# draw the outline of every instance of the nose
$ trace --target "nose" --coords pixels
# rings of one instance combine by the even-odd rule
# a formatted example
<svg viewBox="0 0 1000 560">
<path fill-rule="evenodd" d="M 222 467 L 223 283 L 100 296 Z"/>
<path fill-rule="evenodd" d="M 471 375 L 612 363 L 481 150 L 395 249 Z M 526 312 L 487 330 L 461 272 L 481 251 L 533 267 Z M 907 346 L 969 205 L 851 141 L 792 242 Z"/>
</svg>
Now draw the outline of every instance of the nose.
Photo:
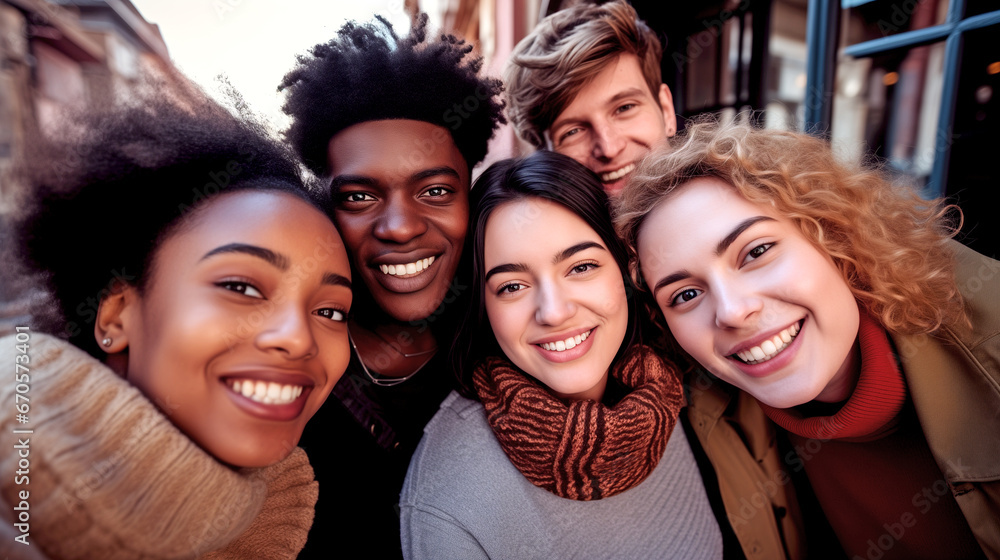
<svg viewBox="0 0 1000 560">
<path fill-rule="evenodd" d="M 738 283 L 730 283 L 724 284 L 720 283 L 712 288 L 715 305 L 715 321 L 718 328 L 737 328 L 746 327 L 756 321 L 763 307 L 763 300 L 750 290 Z"/>
<path fill-rule="evenodd" d="M 265 316 L 262 325 L 255 338 L 255 345 L 260 349 L 267 352 L 278 352 L 290 360 L 306 359 L 315 356 L 318 352 L 318 346 L 312 332 L 312 327 L 309 314 L 297 306 L 290 303 L 282 306 L 277 306 L 271 310 L 270 316 Z"/>
<path fill-rule="evenodd" d="M 427 224 L 415 203 L 407 199 L 406 195 L 393 196 L 386 200 L 383 211 L 376 217 L 373 234 L 382 241 L 403 244 L 423 234 L 427 229 Z"/>
<path fill-rule="evenodd" d="M 541 283 L 536 293 L 536 304 L 535 319 L 539 324 L 555 326 L 561 325 L 575 314 L 577 307 L 563 292 L 558 285 L 551 283 Z"/>
<path fill-rule="evenodd" d="M 592 154 L 594 158 L 604 161 L 609 161 L 613 160 L 624 151 L 626 144 L 625 137 L 617 127 L 610 124 L 604 124 L 595 128 L 594 142 Z"/>
</svg>

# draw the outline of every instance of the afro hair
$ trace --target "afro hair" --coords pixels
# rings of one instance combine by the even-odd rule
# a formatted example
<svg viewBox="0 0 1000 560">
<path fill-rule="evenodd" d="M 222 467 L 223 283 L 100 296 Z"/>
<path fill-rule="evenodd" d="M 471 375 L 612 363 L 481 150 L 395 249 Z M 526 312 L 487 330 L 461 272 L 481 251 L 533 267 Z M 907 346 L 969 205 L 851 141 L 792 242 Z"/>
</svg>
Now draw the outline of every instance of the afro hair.
<svg viewBox="0 0 1000 560">
<path fill-rule="evenodd" d="M 39 280 L 54 301 L 42 303 L 34 312 L 45 331 L 60 335 L 95 356 L 100 355 L 92 330 L 99 302 L 119 281 L 142 289 L 150 275 L 153 256 L 160 243 L 215 196 L 247 189 L 286 191 L 323 210 L 326 206 L 322 191 L 304 181 L 294 153 L 275 138 L 269 136 L 263 124 L 248 115 L 237 116 L 209 100 L 190 108 L 177 106 L 170 99 L 153 97 L 131 106 L 76 115 L 67 134 L 54 140 L 40 140 L 21 166 L 27 189 L 20 218 L 8 225 L 4 238 L 27 274 Z"/>
<path fill-rule="evenodd" d="M 308 167 L 319 176 L 329 174 L 327 152 L 330 138 L 352 125 L 375 120 L 406 119 L 428 122 L 446 128 L 471 169 L 485 157 L 489 140 L 498 126 L 506 122 L 503 115 L 502 82 L 498 79 L 478 76 L 483 58 L 470 54 L 474 46 L 452 35 L 443 34 L 437 42 L 427 40 L 427 15 L 422 13 L 414 23 L 407 38 L 399 38 L 387 20 L 379 16 L 368 24 L 349 22 L 341 28 L 336 38 L 313 47 L 307 55 L 299 55 L 296 67 L 285 76 L 278 90 L 288 90 L 283 109 L 293 120 L 285 135 Z"/>
</svg>

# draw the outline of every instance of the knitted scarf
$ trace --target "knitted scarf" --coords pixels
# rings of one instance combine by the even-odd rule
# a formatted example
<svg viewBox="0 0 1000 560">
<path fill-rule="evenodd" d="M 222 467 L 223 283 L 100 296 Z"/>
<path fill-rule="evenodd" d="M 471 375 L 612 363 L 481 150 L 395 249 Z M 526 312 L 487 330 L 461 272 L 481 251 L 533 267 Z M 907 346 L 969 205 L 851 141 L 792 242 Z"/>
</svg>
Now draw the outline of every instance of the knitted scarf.
<svg viewBox="0 0 1000 560">
<path fill-rule="evenodd" d="M 661 458 L 684 401 L 679 372 L 673 364 L 665 362 L 646 346 L 635 346 L 611 371 L 611 376 L 632 390 L 612 408 L 591 400 L 564 403 L 505 359 L 490 357 L 479 364 L 473 375 L 474 385 L 487 413 L 488 420 L 504 452 L 519 471 L 534 484 L 564 498 L 583 501 L 600 499 L 617 494 L 638 485 L 652 472 Z"/>
</svg>

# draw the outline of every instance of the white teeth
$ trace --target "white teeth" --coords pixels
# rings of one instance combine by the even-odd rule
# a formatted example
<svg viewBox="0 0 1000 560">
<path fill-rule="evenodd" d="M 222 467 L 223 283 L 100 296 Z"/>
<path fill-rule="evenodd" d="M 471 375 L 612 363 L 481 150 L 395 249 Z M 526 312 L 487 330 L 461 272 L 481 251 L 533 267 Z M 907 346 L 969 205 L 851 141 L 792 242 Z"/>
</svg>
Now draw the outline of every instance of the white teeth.
<svg viewBox="0 0 1000 560">
<path fill-rule="evenodd" d="M 632 163 L 623 167 L 616 171 L 601 174 L 600 178 L 604 182 L 609 182 L 614 181 L 624 176 L 634 170 L 636 166 Z"/>
<path fill-rule="evenodd" d="M 546 350 L 559 352 L 571 349 L 580 344 L 589 337 L 590 331 L 562 340 L 554 342 L 541 343 L 540 346 Z"/>
<path fill-rule="evenodd" d="M 436 257 L 433 256 L 410 263 L 402 264 L 384 264 L 378 266 L 383 274 L 396 276 L 411 275 L 419 273 L 428 268 L 434 261 Z"/>
<path fill-rule="evenodd" d="M 280 405 L 291 403 L 303 393 L 303 386 L 245 379 L 243 380 L 231 380 L 227 383 L 233 391 L 249 399 L 263 404 Z"/>
<path fill-rule="evenodd" d="M 783 330 L 772 338 L 764 341 L 760 345 L 736 353 L 736 356 L 742 361 L 749 364 L 755 364 L 767 361 L 773 358 L 788 346 L 788 345 L 797 335 L 799 331 L 799 324 L 797 323 Z"/>
</svg>

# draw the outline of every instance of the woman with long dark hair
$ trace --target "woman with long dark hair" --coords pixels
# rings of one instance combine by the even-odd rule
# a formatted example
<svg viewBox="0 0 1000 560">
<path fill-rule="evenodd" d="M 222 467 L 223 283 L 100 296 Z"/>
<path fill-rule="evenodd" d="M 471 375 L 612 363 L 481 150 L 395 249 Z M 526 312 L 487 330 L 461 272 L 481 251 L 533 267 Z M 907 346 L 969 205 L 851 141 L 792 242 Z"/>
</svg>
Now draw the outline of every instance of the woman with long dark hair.
<svg viewBox="0 0 1000 560">
<path fill-rule="evenodd" d="M 607 198 L 594 174 L 568 157 L 541 151 L 526 158 L 500 161 L 485 171 L 472 190 L 470 237 L 472 256 L 472 301 L 453 352 L 465 395 L 451 393 L 429 425 L 411 464 L 401 497 L 403 552 L 409 558 L 596 558 L 721 558 L 722 540 L 683 429 L 674 429 L 684 399 L 677 369 L 640 343 L 639 314 L 627 271 L 628 255 L 612 229 Z"/>
</svg>

